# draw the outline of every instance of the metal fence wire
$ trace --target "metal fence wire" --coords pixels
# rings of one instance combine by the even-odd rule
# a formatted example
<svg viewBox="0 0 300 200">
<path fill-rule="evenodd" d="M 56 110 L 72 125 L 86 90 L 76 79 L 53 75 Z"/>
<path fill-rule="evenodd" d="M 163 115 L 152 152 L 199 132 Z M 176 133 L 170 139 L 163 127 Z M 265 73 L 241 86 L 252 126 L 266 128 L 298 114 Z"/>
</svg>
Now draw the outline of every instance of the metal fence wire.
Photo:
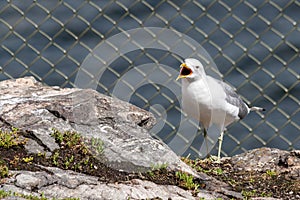
<svg viewBox="0 0 300 200">
<path fill-rule="evenodd" d="M 197 41 L 209 54 L 215 62 L 225 81 L 234 87 L 246 102 L 250 104 L 264 107 L 268 110 L 263 113 L 252 113 L 243 120 L 229 126 L 224 137 L 222 154 L 230 156 L 251 149 L 264 146 L 273 147 L 289 150 L 300 148 L 300 62 L 299 54 L 300 40 L 300 1 L 295 0 L 287 1 L 272 0 L 266 1 L 226 1 L 222 0 L 206 1 L 186 0 L 132 1 L 120 0 L 110 1 L 106 0 L 92 1 L 77 0 L 53 1 L 34 1 L 30 3 L 19 0 L 15 1 L 0 1 L 0 80 L 22 77 L 30 75 L 49 85 L 58 85 L 62 87 L 75 87 L 76 76 L 84 60 L 99 43 L 117 34 L 128 30 L 146 27 L 159 27 L 177 31 Z M 180 120 L 176 116 L 180 115 L 180 105 L 174 93 L 164 84 L 149 84 L 138 88 L 128 80 L 127 85 L 135 90 L 129 101 L 147 110 L 153 105 L 152 110 L 157 117 L 161 117 L 161 109 L 165 114 L 163 121 L 161 131 L 154 136 L 168 143 L 177 134 L 181 134 L 178 130 Z M 135 66 L 150 63 L 167 65 L 178 71 L 180 63 L 183 58 L 170 51 L 159 49 L 145 49 L 141 48 L 120 56 L 106 68 L 104 75 L 97 84 L 97 91 L 111 95 L 118 81 Z M 199 148 L 199 141 L 203 139 L 199 130 L 197 136 L 184 153 L 197 156 Z M 180 82 L 173 81 L 176 77 L 170 76 L 170 70 L 159 68 L 162 79 L 180 87 Z M 190 139 L 182 135 L 182 141 Z M 197 123 L 191 122 L 194 127 L 199 127 Z M 116 52 L 120 46 L 115 46 Z M 140 70 L 140 74 L 146 73 Z"/>
</svg>

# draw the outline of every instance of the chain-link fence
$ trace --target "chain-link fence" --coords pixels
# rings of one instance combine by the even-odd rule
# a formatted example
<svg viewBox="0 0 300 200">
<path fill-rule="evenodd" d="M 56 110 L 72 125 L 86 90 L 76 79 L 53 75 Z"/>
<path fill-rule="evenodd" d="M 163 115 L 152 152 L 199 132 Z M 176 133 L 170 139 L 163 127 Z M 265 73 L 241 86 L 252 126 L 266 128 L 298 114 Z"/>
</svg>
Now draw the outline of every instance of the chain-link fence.
<svg viewBox="0 0 300 200">
<path fill-rule="evenodd" d="M 146 27 L 158 27 L 176 31 L 191 38 L 199 43 L 209 54 L 215 62 L 225 81 L 232 85 L 248 104 L 262 106 L 268 110 L 264 113 L 252 113 L 243 120 L 228 127 L 224 140 L 222 154 L 227 155 L 233 155 L 249 149 L 265 146 L 287 149 L 300 148 L 300 60 L 299 56 L 300 44 L 300 1 L 294 1 L 192 1 L 171 1 L 167 0 L 153 1 L 127 1 L 123 0 L 111 1 L 100 0 L 96 1 L 34 1 L 29 4 L 22 1 L 8 1 L 0 1 L 0 63 L 1 69 L 0 80 L 32 75 L 37 79 L 49 85 L 58 85 L 62 87 L 75 87 L 75 80 L 84 60 L 93 50 L 97 45 L 119 33 L 130 30 Z M 163 121 L 161 129 L 155 136 L 168 143 L 178 132 L 180 109 L 180 104 L 176 96 L 166 84 L 170 83 L 180 87 L 180 82 L 173 81 L 176 77 L 165 68 L 159 67 L 159 74 L 166 83 L 142 85 L 139 89 L 128 80 L 128 87 L 134 88 L 134 93 L 127 99 L 138 106 L 147 109 L 152 108 L 152 112 Z M 111 94 L 115 88 L 118 81 L 134 67 L 149 63 L 155 63 L 159 65 L 166 65 L 178 71 L 180 63 L 184 58 L 171 51 L 173 47 L 179 48 L 174 44 L 161 49 L 146 48 L 142 46 L 118 57 L 108 66 L 97 84 L 97 90 L 103 93 Z M 198 136 L 194 139 L 183 154 L 195 154 L 199 147 L 199 143 L 202 138 L 199 130 Z M 140 71 L 140 75 L 151 73 Z M 119 46 L 113 46 L 118 53 Z M 188 140 L 183 133 L 182 140 Z M 198 123 L 191 122 L 195 128 Z M 193 49 L 192 42 L 188 44 Z"/>
</svg>

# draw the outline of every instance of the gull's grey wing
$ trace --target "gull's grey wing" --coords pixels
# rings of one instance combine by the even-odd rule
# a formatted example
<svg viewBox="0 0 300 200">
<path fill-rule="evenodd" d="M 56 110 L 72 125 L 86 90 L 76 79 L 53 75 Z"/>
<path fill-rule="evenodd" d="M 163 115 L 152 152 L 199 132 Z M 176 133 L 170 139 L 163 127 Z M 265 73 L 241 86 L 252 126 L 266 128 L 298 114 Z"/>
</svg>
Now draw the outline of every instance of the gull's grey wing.
<svg viewBox="0 0 300 200">
<path fill-rule="evenodd" d="M 224 82 L 219 80 L 216 81 L 223 87 L 223 88 L 226 95 L 226 101 L 230 104 L 235 106 L 239 108 L 239 113 L 238 115 L 240 119 L 243 119 L 248 113 L 249 108 L 248 107 L 246 103 L 244 103 L 244 102 L 241 98 L 234 90 L 231 86 Z"/>
</svg>

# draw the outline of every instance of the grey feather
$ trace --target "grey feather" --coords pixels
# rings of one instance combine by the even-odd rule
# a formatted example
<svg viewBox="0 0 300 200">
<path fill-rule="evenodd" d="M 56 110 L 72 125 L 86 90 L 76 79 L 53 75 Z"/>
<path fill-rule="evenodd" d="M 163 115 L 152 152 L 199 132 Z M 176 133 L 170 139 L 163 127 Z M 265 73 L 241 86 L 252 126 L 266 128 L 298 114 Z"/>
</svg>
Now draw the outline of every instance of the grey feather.
<svg viewBox="0 0 300 200">
<path fill-rule="evenodd" d="M 231 86 L 224 82 L 219 80 L 217 80 L 219 84 L 223 87 L 226 94 L 226 98 L 225 100 L 230 104 L 238 107 L 239 108 L 239 112 L 238 115 L 240 119 L 243 119 L 248 113 L 249 108 L 248 106 L 234 90 Z"/>
</svg>

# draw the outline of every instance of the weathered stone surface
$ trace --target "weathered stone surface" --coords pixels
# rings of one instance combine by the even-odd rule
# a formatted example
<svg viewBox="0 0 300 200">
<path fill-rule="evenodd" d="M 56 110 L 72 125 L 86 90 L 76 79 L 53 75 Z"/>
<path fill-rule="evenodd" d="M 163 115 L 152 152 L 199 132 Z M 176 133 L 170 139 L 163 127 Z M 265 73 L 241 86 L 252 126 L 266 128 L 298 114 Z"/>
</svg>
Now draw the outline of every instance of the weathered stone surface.
<svg viewBox="0 0 300 200">
<path fill-rule="evenodd" d="M 0 125 L 2 130 L 7 130 L 11 127 L 16 127 L 28 133 L 28 141 L 25 146 L 26 150 L 30 153 L 37 153 L 42 152 L 49 156 L 58 146 L 51 134 L 53 128 L 62 131 L 76 131 L 86 138 L 100 138 L 104 143 L 104 157 L 98 158 L 111 168 L 121 171 L 134 172 L 138 171 L 142 172 L 151 169 L 153 165 L 166 164 L 171 170 L 181 170 L 192 174 L 196 177 L 207 181 L 207 187 L 212 188 L 218 185 L 218 181 L 203 174 L 197 173 L 184 163 L 180 159 L 167 145 L 160 141 L 152 138 L 147 130 L 155 124 L 155 120 L 152 114 L 128 103 L 98 93 L 92 90 L 71 89 L 45 86 L 30 77 L 0 82 Z M 82 199 L 129 199 L 142 199 L 158 197 L 164 199 L 195 199 L 190 191 L 184 190 L 176 186 L 166 185 L 158 185 L 152 182 L 135 179 L 127 182 L 113 184 L 101 182 L 99 178 L 56 168 L 40 166 L 41 171 L 32 172 L 28 171 L 9 171 L 13 175 L 2 182 L 0 189 L 28 195 L 44 195 L 49 198 L 55 198 L 74 197 Z M 220 193 L 205 190 L 199 193 L 197 197 L 213 198 L 225 196 Z"/>
<path fill-rule="evenodd" d="M 275 169 L 286 167 L 300 166 L 300 152 L 299 150 L 287 151 L 274 148 L 270 148 L 264 147 L 265 148 L 260 148 L 251 150 L 245 153 L 240 154 L 232 157 L 233 158 L 230 158 L 235 167 L 242 170 L 255 170 L 259 171 L 261 170 L 263 171 Z"/>
<path fill-rule="evenodd" d="M 109 166 L 120 171 L 134 172 L 138 171 L 142 172 L 150 169 L 155 165 L 167 163 L 169 169 L 185 171 L 202 180 L 206 185 L 205 189 L 201 189 L 197 196 L 193 196 L 192 192 L 172 185 L 159 185 L 146 180 L 134 179 L 124 182 L 109 183 L 103 182 L 97 177 L 87 175 L 68 170 L 51 167 L 39 166 L 40 171 L 17 171 L 9 170 L 12 176 L 1 180 L 0 189 L 15 192 L 22 194 L 39 196 L 44 195 L 48 198 L 62 198 L 73 197 L 83 199 L 149 199 L 153 198 L 170 199 L 214 199 L 218 198 L 227 199 L 242 199 L 242 194 L 230 190 L 230 186 L 213 178 L 201 173 L 197 173 L 179 159 L 163 142 L 153 139 L 147 131 L 154 125 L 155 120 L 152 114 L 125 102 L 100 94 L 93 90 L 69 89 L 63 89 L 56 87 L 49 87 L 43 85 L 32 78 L 23 78 L 0 82 L 0 127 L 4 130 L 12 126 L 17 127 L 27 132 L 29 138 L 25 146 L 29 153 L 35 153 L 43 152 L 49 155 L 59 147 L 51 135 L 53 127 L 61 131 L 68 130 L 76 131 L 86 138 L 100 138 L 104 143 L 104 158 L 99 158 Z M 276 167 L 282 169 L 296 169 L 294 174 L 289 173 L 293 179 L 299 179 L 299 151 L 289 152 L 266 148 L 261 148 L 231 158 L 235 167 L 241 170 L 264 170 Z M 24 199 L 20 197 L 9 197 L 5 199 Z"/>
<path fill-rule="evenodd" d="M 260 148 L 258 149 L 254 149 L 242 154 L 237 155 L 232 157 L 231 160 L 235 168 L 239 170 L 252 171 L 260 171 L 265 172 L 268 170 L 274 170 L 280 173 L 284 173 L 286 177 L 293 180 L 300 180 L 300 150 L 286 151 L 273 148 Z"/>
<path fill-rule="evenodd" d="M 187 191 L 175 186 L 167 185 L 158 185 L 152 182 L 135 179 L 122 183 L 103 183 L 97 180 L 97 177 L 89 176 L 71 171 L 48 167 L 47 171 L 53 172 L 51 174 L 42 172 L 14 171 L 15 175 L 8 179 L 6 184 L 1 185 L 1 189 L 10 190 L 22 194 L 33 194 L 37 196 L 43 194 L 47 197 L 56 198 L 63 198 L 74 197 L 82 199 L 100 199 L 98 200 L 107 199 L 117 200 L 128 199 L 149 199 L 158 197 L 162 199 L 176 199 L 181 200 L 192 199 L 196 199 L 196 197 L 192 196 L 191 192 Z M 207 192 L 199 192 L 198 197 L 205 197 L 205 199 L 213 199 L 216 197 Z M 35 187 L 35 192 L 32 191 L 25 182 L 28 182 L 30 185 Z M 17 184 L 11 186 L 15 181 Z"/>
<path fill-rule="evenodd" d="M 278 164 L 280 160 L 282 157 L 286 157 L 289 153 L 288 151 L 278 150 L 280 149 L 264 148 L 261 148 L 257 149 L 251 150 L 245 153 L 237 155 L 232 157 L 231 160 L 235 167 L 239 170 L 244 170 L 248 171 L 253 170 L 260 171 L 264 171 L 278 168 Z"/>
<path fill-rule="evenodd" d="M 154 165 L 165 163 L 172 169 L 179 169 L 193 173 L 162 141 L 152 139 L 147 130 L 155 124 L 155 119 L 152 114 L 141 109 L 126 102 L 103 95 L 93 90 L 69 89 L 63 89 L 55 87 L 44 86 L 31 77 L 9 80 L 0 83 L 0 114 L 2 121 L 15 127 L 31 132 L 36 141 L 30 141 L 26 146 L 29 152 L 36 152 L 42 150 L 46 152 L 51 152 L 59 147 L 50 135 L 52 127 L 62 131 L 67 130 L 73 130 L 78 132 L 83 136 L 89 138 L 100 138 L 104 143 L 104 152 L 108 166 L 121 170 L 131 172 L 138 170 L 143 171 L 147 171 Z"/>
</svg>

